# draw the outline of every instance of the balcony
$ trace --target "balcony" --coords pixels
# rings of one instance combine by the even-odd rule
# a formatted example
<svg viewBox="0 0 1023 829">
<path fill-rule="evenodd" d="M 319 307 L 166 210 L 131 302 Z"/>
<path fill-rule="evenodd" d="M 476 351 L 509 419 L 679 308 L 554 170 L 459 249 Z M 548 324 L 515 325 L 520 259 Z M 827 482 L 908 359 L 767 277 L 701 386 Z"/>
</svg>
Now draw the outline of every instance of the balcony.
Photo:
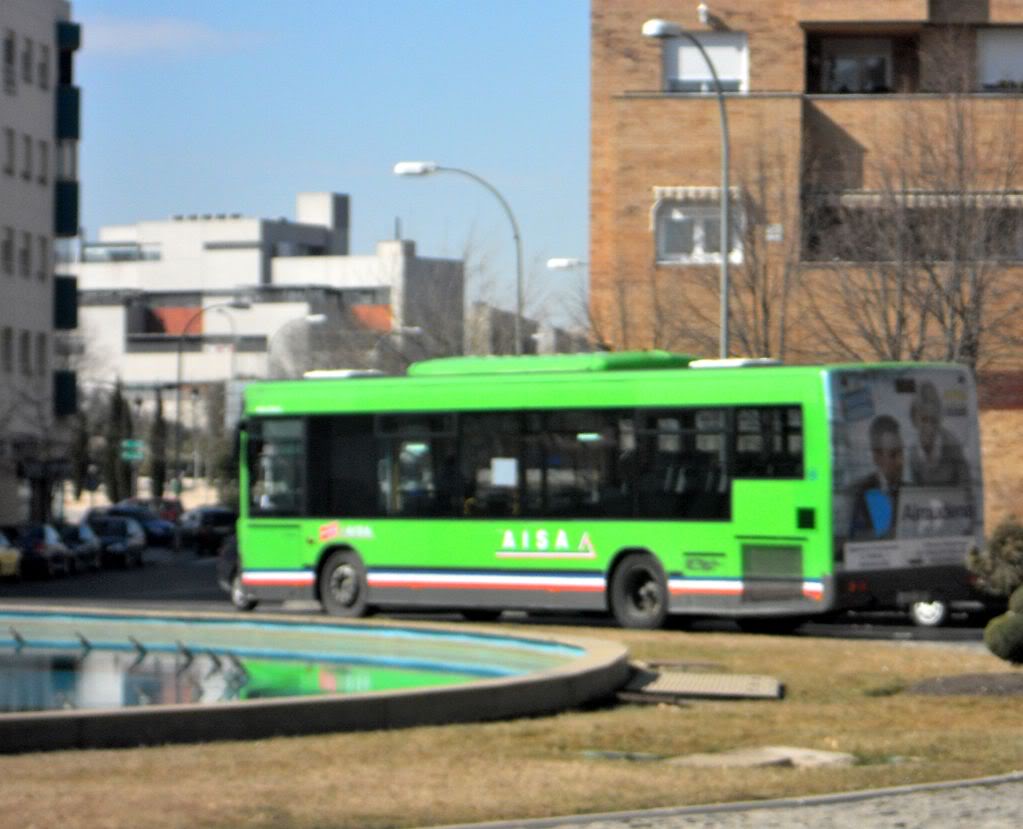
<svg viewBox="0 0 1023 829">
<path fill-rule="evenodd" d="M 54 279 L 54 329 L 59 330 L 72 330 L 78 327 L 78 301 L 77 280 L 74 276 L 56 275 Z"/>
<path fill-rule="evenodd" d="M 54 215 L 54 234 L 59 237 L 72 237 L 77 235 L 79 231 L 79 182 L 72 180 L 61 180 L 55 182 Z"/>
<path fill-rule="evenodd" d="M 75 414 L 77 410 L 77 381 L 76 372 L 71 370 L 58 370 L 53 372 L 53 412 L 56 417 L 63 417 Z"/>
<path fill-rule="evenodd" d="M 800 23 L 859 23 L 864 24 L 887 23 L 926 23 L 929 19 L 929 0 L 923 0 L 853 0 L 799 0 L 797 15 Z"/>
<path fill-rule="evenodd" d="M 80 111 L 81 93 L 79 87 L 71 85 L 59 85 L 56 91 L 56 138 L 60 140 L 67 139 L 76 141 L 80 139 Z"/>
<path fill-rule="evenodd" d="M 81 44 L 81 25 L 68 21 L 58 21 L 56 26 L 57 42 L 57 46 L 60 51 L 75 51 L 79 49 Z"/>
</svg>

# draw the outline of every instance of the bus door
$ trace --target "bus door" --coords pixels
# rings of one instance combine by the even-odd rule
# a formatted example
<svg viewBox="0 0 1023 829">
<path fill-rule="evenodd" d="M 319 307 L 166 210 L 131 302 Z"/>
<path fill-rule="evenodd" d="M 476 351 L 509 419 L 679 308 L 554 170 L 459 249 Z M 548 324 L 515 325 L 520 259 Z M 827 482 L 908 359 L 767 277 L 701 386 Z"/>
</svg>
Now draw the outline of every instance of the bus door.
<svg viewBox="0 0 1023 829">
<path fill-rule="evenodd" d="M 258 418 L 249 423 L 245 445 L 247 493 L 241 495 L 247 499 L 246 512 L 251 520 L 240 522 L 242 531 L 239 538 L 243 582 L 257 597 L 266 599 L 311 598 L 314 581 L 314 563 L 305 559 L 302 518 L 306 500 L 305 421 L 297 417 Z"/>
<path fill-rule="evenodd" d="M 741 577 L 733 608 L 738 615 L 815 613 L 822 611 L 823 579 L 826 568 L 815 536 L 819 528 L 826 526 L 826 516 L 821 515 L 816 481 L 818 470 L 811 476 L 805 475 L 803 413 L 800 405 L 764 405 L 741 407 L 734 410 L 732 457 L 733 483 L 733 525 Z"/>
<path fill-rule="evenodd" d="M 846 606 L 869 604 L 891 607 L 911 607 L 919 603 L 967 601 L 972 597 L 964 562 L 971 547 L 983 543 L 982 485 L 975 389 L 967 369 L 953 366 L 914 366 L 833 372 L 829 381 L 834 463 L 834 541 L 839 601 Z"/>
</svg>

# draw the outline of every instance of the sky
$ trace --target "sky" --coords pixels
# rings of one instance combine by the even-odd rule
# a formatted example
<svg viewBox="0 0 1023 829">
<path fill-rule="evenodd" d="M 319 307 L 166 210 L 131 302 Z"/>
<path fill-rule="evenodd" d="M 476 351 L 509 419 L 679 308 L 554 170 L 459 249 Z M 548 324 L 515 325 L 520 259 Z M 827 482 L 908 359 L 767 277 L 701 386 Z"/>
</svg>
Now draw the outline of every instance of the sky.
<svg viewBox="0 0 1023 829">
<path fill-rule="evenodd" d="M 556 298 L 577 297 L 586 273 L 547 271 L 548 257 L 588 257 L 589 96 L 589 3 L 585 0 L 145 0 L 72 0 L 73 18 L 82 25 L 82 50 L 77 54 L 76 83 L 84 90 L 79 172 L 82 185 L 81 223 L 91 240 L 102 225 L 168 218 L 174 214 L 232 213 L 269 218 L 293 218 L 296 192 L 329 190 L 351 195 L 351 253 L 371 253 L 377 241 L 394 238 L 398 219 L 403 238 L 415 240 L 420 255 L 460 258 L 467 246 L 500 286 L 494 299 L 510 308 L 513 301 L 514 248 L 511 224 L 494 196 L 475 181 L 453 174 L 399 179 L 391 169 L 400 160 L 429 160 L 470 171 L 489 181 L 507 200 L 521 230 L 529 311 Z"/>
</svg>

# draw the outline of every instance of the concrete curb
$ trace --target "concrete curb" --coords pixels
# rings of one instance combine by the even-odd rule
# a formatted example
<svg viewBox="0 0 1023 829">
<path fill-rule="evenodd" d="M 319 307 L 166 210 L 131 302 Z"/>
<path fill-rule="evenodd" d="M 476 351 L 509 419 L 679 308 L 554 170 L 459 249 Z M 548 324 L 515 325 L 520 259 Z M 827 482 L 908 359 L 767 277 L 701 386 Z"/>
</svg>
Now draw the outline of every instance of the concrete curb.
<svg viewBox="0 0 1023 829">
<path fill-rule="evenodd" d="M 1023 770 L 994 776 L 957 781 L 916 784 L 887 788 L 795 798 L 675 807 L 664 807 L 655 809 L 565 816 L 558 817 L 435 826 L 426 829 L 548 829 L 565 826 L 582 825 L 604 821 L 623 821 L 664 817 L 709 815 L 748 811 L 808 807 L 859 802 L 882 797 L 890 797 L 925 792 L 1023 782 Z"/>
</svg>

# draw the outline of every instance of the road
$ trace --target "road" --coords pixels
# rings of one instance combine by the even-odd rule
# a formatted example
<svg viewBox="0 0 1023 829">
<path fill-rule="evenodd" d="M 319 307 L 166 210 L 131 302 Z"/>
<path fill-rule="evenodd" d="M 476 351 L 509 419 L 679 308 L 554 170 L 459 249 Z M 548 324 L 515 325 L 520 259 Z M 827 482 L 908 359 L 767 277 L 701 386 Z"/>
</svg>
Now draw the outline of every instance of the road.
<svg viewBox="0 0 1023 829">
<path fill-rule="evenodd" d="M 180 611 L 229 611 L 232 607 L 216 582 L 216 560 L 211 557 L 200 557 L 191 552 L 156 548 L 146 550 L 144 568 L 124 570 L 111 569 L 96 573 L 85 573 L 48 581 L 0 582 L 0 601 L 21 604 L 61 604 L 94 607 Z M 873 614 L 833 621 L 808 623 L 799 628 L 798 635 L 866 639 L 932 641 L 981 642 L 983 630 L 974 620 L 954 619 L 951 625 L 936 629 L 921 629 L 906 623 L 905 618 L 897 614 Z M 505 614 L 505 622 L 532 626 L 557 625 L 597 627 L 612 627 L 610 619 L 592 615 L 572 615 L 528 616 L 521 614 Z M 734 631 L 736 626 L 728 620 L 672 620 L 672 627 L 697 631 Z M 291 603 L 286 607 L 261 605 L 260 612 L 318 612 L 318 605 L 310 603 Z M 432 614 L 396 614 L 406 618 L 453 619 L 459 616 Z"/>
</svg>

